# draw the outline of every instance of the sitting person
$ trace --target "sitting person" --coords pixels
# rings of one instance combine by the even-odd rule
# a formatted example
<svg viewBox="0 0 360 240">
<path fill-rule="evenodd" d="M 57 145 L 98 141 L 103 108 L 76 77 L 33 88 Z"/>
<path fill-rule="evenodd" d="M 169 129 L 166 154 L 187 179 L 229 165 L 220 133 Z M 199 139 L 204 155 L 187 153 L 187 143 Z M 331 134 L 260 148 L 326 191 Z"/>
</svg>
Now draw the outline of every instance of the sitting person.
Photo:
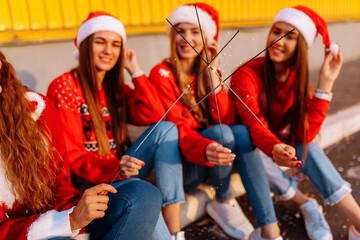
<svg viewBox="0 0 360 240">
<path fill-rule="evenodd" d="M 16 78 L 14 69 L 0 51 L 0 215 L 0 239 L 34 240 L 45 239 L 84 239 L 88 237 L 86 230 L 90 233 L 91 239 L 114 239 L 116 235 L 122 239 L 141 239 L 145 236 L 152 236 L 158 219 L 161 206 L 161 195 L 157 188 L 146 182 L 139 180 L 125 180 L 121 186 L 100 184 L 86 190 L 81 196 L 78 190 L 72 186 L 69 171 L 69 164 L 65 159 L 65 150 L 63 130 L 58 113 L 53 105 L 46 97 L 31 91 L 26 91 L 20 80 Z M 108 196 L 103 194 L 109 192 Z"/>
</svg>

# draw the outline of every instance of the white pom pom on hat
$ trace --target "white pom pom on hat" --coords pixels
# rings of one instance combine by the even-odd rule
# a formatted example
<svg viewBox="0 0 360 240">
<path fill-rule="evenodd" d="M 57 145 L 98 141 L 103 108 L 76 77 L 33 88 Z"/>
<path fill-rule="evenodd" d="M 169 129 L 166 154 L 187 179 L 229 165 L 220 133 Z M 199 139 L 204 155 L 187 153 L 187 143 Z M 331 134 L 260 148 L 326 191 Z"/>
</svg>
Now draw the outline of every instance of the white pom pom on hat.
<svg viewBox="0 0 360 240">
<path fill-rule="evenodd" d="M 219 17 L 218 13 L 214 8 L 209 5 L 205 3 L 193 3 L 191 4 L 187 4 L 179 6 L 174 10 L 171 13 L 169 17 L 169 22 L 174 26 L 180 23 L 190 23 L 196 26 L 199 26 L 199 22 L 197 16 L 195 6 L 196 5 L 197 10 L 199 17 L 201 27 L 207 39 L 209 44 L 213 42 L 218 40 L 219 28 Z M 168 36 L 172 27 L 169 23 L 167 28 Z"/>
<path fill-rule="evenodd" d="M 109 13 L 98 11 L 94 12 L 90 12 L 88 16 L 82 23 L 78 31 L 77 37 L 74 39 L 76 48 L 77 47 L 78 49 L 82 41 L 92 34 L 99 31 L 109 31 L 114 32 L 118 34 L 122 37 L 122 40 L 125 44 L 126 40 L 126 34 L 124 26 L 121 21 L 116 18 Z M 77 58 L 79 54 L 77 49 L 74 51 L 74 57 Z"/>
<path fill-rule="evenodd" d="M 322 35 L 323 41 L 327 51 L 330 51 L 333 55 L 337 55 L 339 50 L 339 46 L 335 43 L 331 43 L 329 34 L 326 23 L 323 18 L 322 18 L 316 13 L 312 10 L 304 6 L 298 6 L 290 8 L 285 8 L 279 11 L 273 21 L 273 24 L 277 22 L 284 22 L 289 24 L 295 27 L 302 35 L 307 43 L 309 49 L 311 47 L 318 33 Z"/>
</svg>

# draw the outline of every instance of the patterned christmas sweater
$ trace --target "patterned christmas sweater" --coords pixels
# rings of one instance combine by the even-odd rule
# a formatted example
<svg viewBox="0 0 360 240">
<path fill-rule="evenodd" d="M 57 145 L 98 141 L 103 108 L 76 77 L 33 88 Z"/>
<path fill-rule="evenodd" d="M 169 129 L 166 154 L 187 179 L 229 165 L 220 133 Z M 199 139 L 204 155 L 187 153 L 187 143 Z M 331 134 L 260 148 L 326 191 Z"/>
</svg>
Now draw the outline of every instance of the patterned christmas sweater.
<svg viewBox="0 0 360 240">
<path fill-rule="evenodd" d="M 257 58 L 241 69 L 234 74 L 231 80 L 231 87 L 234 91 L 261 121 L 267 129 L 262 126 L 238 98 L 233 93 L 231 96 L 235 103 L 236 109 L 240 117 L 242 123 L 246 125 L 249 129 L 252 140 L 254 145 L 262 150 L 266 154 L 271 157 L 273 146 L 278 143 L 282 143 L 278 137 L 288 135 L 287 130 L 287 126 L 289 123 L 289 115 L 294 104 L 295 71 L 293 68 L 288 78 L 284 83 L 276 81 L 274 90 L 276 94 L 272 100 L 273 132 L 268 132 L 269 127 L 268 123 L 260 107 L 260 97 L 263 87 L 262 80 L 264 76 L 264 70 L 265 58 Z M 326 112 L 329 107 L 329 101 L 317 98 L 312 96 L 310 87 L 309 92 L 309 97 L 307 101 L 306 112 L 308 123 L 308 128 L 306 136 L 306 142 L 311 142 L 319 132 L 322 124 L 326 116 Z M 304 139 L 304 130 L 301 126 L 297 131 L 297 140 L 301 143 Z"/>
<path fill-rule="evenodd" d="M 99 91 L 98 95 L 106 127 L 111 153 L 110 157 L 104 157 L 98 154 L 98 145 L 91 118 L 80 85 L 79 80 L 74 78 L 70 72 L 67 72 L 55 79 L 50 85 L 48 89 L 47 95 L 53 102 L 60 113 L 60 117 L 65 127 L 65 143 L 71 170 L 74 175 L 74 182 L 85 181 L 96 184 L 101 183 L 122 180 L 119 174 L 120 161 L 117 156 L 118 149 L 112 133 L 112 124 L 110 114 L 107 106 L 104 88 Z M 122 88 L 127 104 L 127 123 L 135 125 L 149 125 L 155 123 L 161 118 L 165 111 L 152 85 L 144 74 L 133 79 L 134 89 L 126 85 Z"/>
<path fill-rule="evenodd" d="M 5 171 L 1 159 L 0 160 L 0 239 L 36 240 L 37 239 L 46 239 L 57 236 L 69 237 L 79 239 L 87 239 L 87 234 L 72 232 L 70 228 L 69 215 L 72 211 L 79 198 L 79 192 L 72 186 L 69 172 L 69 166 L 67 162 L 59 159 L 65 155 L 65 150 L 62 125 L 58 121 L 59 118 L 58 113 L 51 102 L 42 95 L 32 92 L 27 92 L 26 96 L 29 101 L 29 104 L 33 112 L 32 116 L 39 126 L 49 133 L 51 143 L 58 151 L 60 156 L 56 156 L 57 163 L 66 171 L 60 171 L 56 179 L 52 179 L 58 183 L 58 187 L 54 190 L 56 194 L 56 199 L 54 199 L 54 208 L 41 213 L 34 214 L 27 210 L 23 204 L 16 200 L 16 194 L 13 193 L 11 185 L 5 176 Z"/>
<path fill-rule="evenodd" d="M 199 132 L 201 129 L 201 123 L 196 119 L 192 113 L 188 113 L 178 124 L 180 149 L 185 160 L 195 164 L 202 165 L 213 166 L 207 161 L 205 153 L 206 146 L 210 143 L 217 142 L 201 136 Z M 168 61 L 164 60 L 162 63 L 157 65 L 152 69 L 149 77 L 152 83 L 155 85 L 159 95 L 166 110 L 169 109 L 181 94 L 180 90 L 170 64 Z M 233 103 L 226 90 L 222 87 L 221 91 L 216 94 L 217 101 L 221 123 L 230 124 L 234 122 L 236 118 L 236 113 L 234 109 Z M 180 99 L 167 114 L 166 119 L 176 124 L 189 110 L 189 108 L 183 104 Z M 211 114 L 211 122 L 215 124 L 219 122 L 214 94 L 210 94 L 208 97 L 208 102 Z M 196 89 L 196 80 L 191 89 Z M 192 94 L 196 95 L 193 90 L 190 90 Z M 196 79 L 193 76 L 191 80 Z M 201 99 L 197 99 L 198 102 Z"/>
</svg>

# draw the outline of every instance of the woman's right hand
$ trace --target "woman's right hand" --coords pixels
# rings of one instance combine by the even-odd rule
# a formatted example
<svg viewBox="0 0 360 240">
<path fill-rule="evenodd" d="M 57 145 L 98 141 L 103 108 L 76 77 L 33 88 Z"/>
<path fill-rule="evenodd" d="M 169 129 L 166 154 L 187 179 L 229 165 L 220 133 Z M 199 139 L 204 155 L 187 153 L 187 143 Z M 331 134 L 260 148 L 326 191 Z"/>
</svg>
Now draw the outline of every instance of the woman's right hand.
<svg viewBox="0 0 360 240">
<path fill-rule="evenodd" d="M 77 205 L 69 215 L 71 229 L 72 231 L 86 227 L 92 220 L 104 217 L 106 211 L 108 207 L 107 205 L 109 200 L 109 196 L 103 195 L 107 192 L 115 193 L 118 191 L 114 187 L 108 184 L 103 183 L 90 188 L 85 190 L 80 200 Z"/>
<path fill-rule="evenodd" d="M 123 178 L 129 178 L 132 176 L 137 175 L 139 174 L 139 170 L 143 167 L 141 166 L 145 166 L 145 162 L 133 157 L 131 157 L 128 155 L 124 155 L 121 157 L 120 164 L 120 176 Z"/>
<path fill-rule="evenodd" d="M 296 158 L 296 153 L 295 148 L 289 145 L 285 144 L 275 144 L 272 151 L 273 159 L 276 163 L 277 165 L 282 166 L 291 167 L 295 167 L 299 168 L 302 164 L 303 163 Z"/>
<path fill-rule="evenodd" d="M 227 166 L 232 164 L 230 163 L 235 159 L 236 155 L 228 148 L 223 147 L 221 144 L 214 142 L 207 145 L 205 151 L 206 157 L 209 163 L 215 165 L 223 165 Z"/>
</svg>

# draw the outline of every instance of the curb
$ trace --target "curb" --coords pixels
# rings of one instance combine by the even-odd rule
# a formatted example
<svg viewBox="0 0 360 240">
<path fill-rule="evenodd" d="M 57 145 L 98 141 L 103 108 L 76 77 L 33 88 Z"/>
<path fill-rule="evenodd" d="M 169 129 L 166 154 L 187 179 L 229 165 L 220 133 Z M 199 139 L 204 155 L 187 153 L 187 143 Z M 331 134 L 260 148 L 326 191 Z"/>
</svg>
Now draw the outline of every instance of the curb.
<svg viewBox="0 0 360 240">
<path fill-rule="evenodd" d="M 325 120 L 320 131 L 315 140 L 323 149 L 360 130 L 360 103 L 333 114 L 329 115 Z M 181 227 L 183 228 L 206 215 L 205 206 L 208 201 L 213 199 L 216 193 L 210 185 L 200 184 L 196 189 L 185 195 L 186 201 L 181 206 Z M 231 176 L 231 191 L 236 198 L 245 194 L 245 190 L 241 181 L 239 173 L 233 173 Z"/>
</svg>

